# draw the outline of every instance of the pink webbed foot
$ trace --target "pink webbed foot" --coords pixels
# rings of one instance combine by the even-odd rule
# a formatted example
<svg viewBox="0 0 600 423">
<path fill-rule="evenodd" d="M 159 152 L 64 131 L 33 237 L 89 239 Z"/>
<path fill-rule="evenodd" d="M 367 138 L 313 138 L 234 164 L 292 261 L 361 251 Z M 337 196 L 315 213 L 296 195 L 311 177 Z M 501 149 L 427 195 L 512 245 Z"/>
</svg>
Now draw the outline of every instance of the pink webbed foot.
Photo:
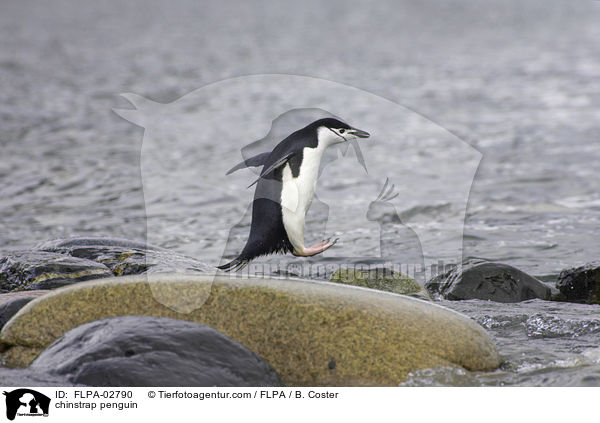
<svg viewBox="0 0 600 423">
<path fill-rule="evenodd" d="M 332 246 L 335 245 L 338 239 L 332 240 L 328 239 L 317 243 L 310 247 L 306 248 L 301 252 L 293 251 L 292 254 L 296 256 L 307 257 L 316 255 L 323 252 Z"/>
</svg>

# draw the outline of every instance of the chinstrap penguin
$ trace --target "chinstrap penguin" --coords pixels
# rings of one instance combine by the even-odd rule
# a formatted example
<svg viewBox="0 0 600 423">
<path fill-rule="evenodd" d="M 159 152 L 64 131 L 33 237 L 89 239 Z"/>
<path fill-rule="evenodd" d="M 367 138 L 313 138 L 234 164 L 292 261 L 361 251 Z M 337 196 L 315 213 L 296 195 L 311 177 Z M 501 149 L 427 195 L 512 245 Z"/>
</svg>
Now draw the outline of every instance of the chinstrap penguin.
<svg viewBox="0 0 600 423">
<path fill-rule="evenodd" d="M 252 207 L 252 220 L 248 241 L 239 256 L 230 262 L 217 267 L 223 271 L 240 270 L 256 257 L 269 254 L 290 252 L 296 256 L 308 257 L 321 253 L 334 245 L 337 240 L 324 240 L 310 247 L 304 247 L 304 235 L 305 217 L 313 199 L 322 156 L 327 147 L 359 138 L 369 138 L 369 133 L 355 128 L 335 118 L 324 118 L 316 121 L 296 131 L 284 139 L 271 151 L 250 158 L 232 168 L 227 174 L 246 167 L 263 167 L 259 178 L 248 187 L 257 184 Z"/>
</svg>

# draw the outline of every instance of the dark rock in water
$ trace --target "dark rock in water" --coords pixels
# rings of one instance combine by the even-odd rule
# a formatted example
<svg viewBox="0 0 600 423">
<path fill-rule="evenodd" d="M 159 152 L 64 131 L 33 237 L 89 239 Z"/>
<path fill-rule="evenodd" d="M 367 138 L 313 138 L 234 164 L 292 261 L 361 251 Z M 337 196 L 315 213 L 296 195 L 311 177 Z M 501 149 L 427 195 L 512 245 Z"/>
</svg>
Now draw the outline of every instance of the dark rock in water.
<svg viewBox="0 0 600 423">
<path fill-rule="evenodd" d="M 121 247 L 126 249 L 151 250 L 165 250 L 160 247 L 155 246 L 143 242 L 133 241 L 122 238 L 96 237 L 75 237 L 77 238 L 62 239 L 58 239 L 45 242 L 37 247 L 38 249 L 48 251 L 61 252 L 71 255 L 71 252 L 79 247 L 97 246 L 112 247 Z M 89 255 L 82 258 L 94 259 L 93 252 Z"/>
<path fill-rule="evenodd" d="M 457 267 L 444 274 L 437 276 L 424 285 L 432 297 L 439 296 L 449 300 L 456 300 L 479 299 L 501 302 L 517 302 L 537 298 L 547 300 L 551 299 L 551 289 L 537 279 L 509 265 L 482 261 L 472 261 L 462 264 L 462 271 Z"/>
<path fill-rule="evenodd" d="M 146 273 L 169 272 L 200 272 L 215 271 L 212 267 L 192 258 L 152 245 L 118 238 L 74 238 L 49 241 L 37 247 L 41 250 L 63 254 L 95 261 L 107 266 L 115 276 L 119 276 Z"/>
<path fill-rule="evenodd" d="M 600 262 L 589 263 L 579 267 L 566 269 L 559 274 L 556 286 L 564 297 L 565 301 L 583 303 L 600 303 Z"/>
<path fill-rule="evenodd" d="M 72 383 L 80 383 L 95 386 L 280 386 L 278 376 L 267 362 L 241 344 L 208 326 L 183 320 L 145 316 L 123 316 L 99 320 L 84 324 L 69 331 L 40 354 L 30 367 L 35 370 L 64 376 Z"/>
<path fill-rule="evenodd" d="M 162 248 L 122 239 L 104 238 L 76 238 L 72 239 L 50 241 L 39 246 L 37 251 L 27 252 L 19 252 L 0 258 L 0 292 L 46 289 L 51 289 L 78 282 L 107 277 L 147 273 L 164 273 L 213 272 L 212 267 L 197 260 Z"/>
<path fill-rule="evenodd" d="M 0 292 L 46 289 L 51 289 L 77 282 L 113 276 L 112 272 L 107 267 L 100 263 L 86 259 L 68 256 L 51 252 L 39 251 L 19 252 L 0 258 Z"/>
<path fill-rule="evenodd" d="M 49 292 L 48 290 L 39 290 L 35 291 L 25 291 L 0 294 L 0 328 L 2 328 L 9 319 L 14 315 L 24 306 L 29 302 L 34 299 Z"/>
</svg>

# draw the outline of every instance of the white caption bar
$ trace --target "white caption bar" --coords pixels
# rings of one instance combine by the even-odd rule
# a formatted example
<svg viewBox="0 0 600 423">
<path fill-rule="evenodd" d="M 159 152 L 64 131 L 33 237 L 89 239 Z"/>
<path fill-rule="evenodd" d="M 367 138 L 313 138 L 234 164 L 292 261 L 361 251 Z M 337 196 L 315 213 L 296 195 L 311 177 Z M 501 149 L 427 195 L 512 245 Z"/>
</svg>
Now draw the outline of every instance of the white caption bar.
<svg viewBox="0 0 600 423">
<path fill-rule="evenodd" d="M 205 421 L 278 421 L 305 421 L 312 419 L 348 422 L 391 421 L 411 422 L 416 421 L 499 422 L 532 420 L 545 422 L 587 420 L 595 414 L 594 407 L 597 390 L 585 388 L 558 389 L 554 388 L 170 388 L 76 388 L 42 387 L 26 388 L 9 387 L 0 389 L 4 392 L 1 421 L 46 423 L 55 422 L 152 422 Z"/>
</svg>

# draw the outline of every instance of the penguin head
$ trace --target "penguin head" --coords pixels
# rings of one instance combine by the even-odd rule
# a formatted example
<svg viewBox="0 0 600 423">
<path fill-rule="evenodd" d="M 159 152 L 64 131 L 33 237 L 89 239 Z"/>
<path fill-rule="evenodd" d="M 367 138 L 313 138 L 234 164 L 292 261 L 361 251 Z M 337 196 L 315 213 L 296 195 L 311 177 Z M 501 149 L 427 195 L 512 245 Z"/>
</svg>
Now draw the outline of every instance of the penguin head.
<svg viewBox="0 0 600 423">
<path fill-rule="evenodd" d="M 324 118 L 326 119 L 321 119 L 314 122 L 310 126 L 316 129 L 319 146 L 322 142 L 325 146 L 346 142 L 360 138 L 367 138 L 371 135 L 369 133 L 352 127 L 346 123 L 334 118 Z"/>
</svg>

